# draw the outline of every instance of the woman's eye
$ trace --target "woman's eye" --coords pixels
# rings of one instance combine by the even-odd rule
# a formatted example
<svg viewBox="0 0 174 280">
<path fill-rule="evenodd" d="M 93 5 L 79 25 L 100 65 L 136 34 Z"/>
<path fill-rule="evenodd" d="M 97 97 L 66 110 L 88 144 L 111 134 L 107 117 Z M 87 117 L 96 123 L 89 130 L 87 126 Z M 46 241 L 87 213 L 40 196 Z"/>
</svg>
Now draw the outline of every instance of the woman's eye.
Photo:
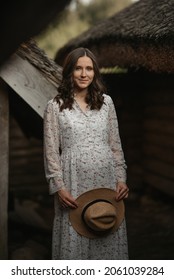
<svg viewBox="0 0 174 280">
<path fill-rule="evenodd" d="M 88 72 L 89 71 L 92 71 L 94 69 L 91 67 L 87 67 Z"/>
<path fill-rule="evenodd" d="M 82 68 L 78 66 L 77 67 L 76 65 L 75 70 L 80 70 Z"/>
</svg>

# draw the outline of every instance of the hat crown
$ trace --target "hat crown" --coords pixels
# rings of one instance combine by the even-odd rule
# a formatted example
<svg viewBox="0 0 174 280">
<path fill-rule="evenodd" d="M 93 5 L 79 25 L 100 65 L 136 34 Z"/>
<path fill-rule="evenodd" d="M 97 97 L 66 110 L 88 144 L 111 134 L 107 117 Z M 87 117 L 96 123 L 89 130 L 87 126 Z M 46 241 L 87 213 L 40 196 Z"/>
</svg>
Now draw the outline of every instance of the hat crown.
<svg viewBox="0 0 174 280">
<path fill-rule="evenodd" d="M 108 230 L 112 229 L 116 222 L 116 208 L 108 201 L 97 201 L 99 200 L 95 201 L 91 204 L 91 202 L 89 206 L 87 205 L 83 214 L 83 220 L 88 227 L 92 230 L 103 233 Z"/>
</svg>

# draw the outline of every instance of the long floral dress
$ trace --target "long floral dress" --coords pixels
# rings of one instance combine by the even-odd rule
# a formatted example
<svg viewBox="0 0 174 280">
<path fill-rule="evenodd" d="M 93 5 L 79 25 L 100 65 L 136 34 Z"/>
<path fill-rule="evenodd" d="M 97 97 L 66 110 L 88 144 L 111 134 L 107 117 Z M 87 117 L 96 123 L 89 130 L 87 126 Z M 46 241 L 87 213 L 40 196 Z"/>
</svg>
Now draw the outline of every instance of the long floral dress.
<svg viewBox="0 0 174 280">
<path fill-rule="evenodd" d="M 55 214 L 53 227 L 52 252 L 52 259 L 90 260 L 109 259 L 128 259 L 128 252 L 126 226 L 125 218 L 117 231 L 105 237 L 96 239 L 89 239 L 78 234 L 71 225 L 69 219 L 69 209 L 60 209 L 57 191 L 64 187 L 71 193 L 74 198 L 78 197 L 82 193 L 95 188 L 103 187 L 107 187 L 115 190 L 117 181 L 125 182 L 126 178 L 126 166 L 120 140 L 116 113 L 112 98 L 108 95 L 104 94 L 104 104 L 100 110 L 92 110 L 88 109 L 84 112 L 75 100 L 74 101 L 72 110 L 66 109 L 60 112 L 58 103 L 53 99 L 48 102 L 44 115 L 44 157 L 46 177 L 49 183 L 49 193 L 54 195 Z"/>
</svg>

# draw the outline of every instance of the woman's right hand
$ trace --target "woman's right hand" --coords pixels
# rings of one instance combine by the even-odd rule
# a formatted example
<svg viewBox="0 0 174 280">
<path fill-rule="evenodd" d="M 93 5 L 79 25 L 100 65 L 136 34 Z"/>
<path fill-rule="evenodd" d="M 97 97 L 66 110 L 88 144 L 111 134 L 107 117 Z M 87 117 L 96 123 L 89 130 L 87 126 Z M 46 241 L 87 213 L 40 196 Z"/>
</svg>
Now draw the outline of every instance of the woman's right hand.
<svg viewBox="0 0 174 280">
<path fill-rule="evenodd" d="M 76 208 L 78 207 L 77 203 L 70 193 L 65 189 L 62 189 L 58 191 L 58 196 L 61 206 L 64 208 L 70 207 L 71 208 Z"/>
</svg>

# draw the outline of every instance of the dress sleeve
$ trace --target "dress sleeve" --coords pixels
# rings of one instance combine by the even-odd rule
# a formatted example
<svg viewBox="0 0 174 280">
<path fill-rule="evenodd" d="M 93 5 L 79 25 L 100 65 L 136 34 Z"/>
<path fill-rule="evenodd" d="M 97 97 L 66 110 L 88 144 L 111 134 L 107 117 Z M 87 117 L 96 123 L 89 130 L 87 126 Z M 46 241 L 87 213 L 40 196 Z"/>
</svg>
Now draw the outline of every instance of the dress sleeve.
<svg viewBox="0 0 174 280">
<path fill-rule="evenodd" d="M 53 194 L 59 190 L 66 187 L 65 186 L 63 181 L 63 177 L 61 165 L 60 155 L 59 146 L 60 148 L 59 141 L 59 125 L 58 118 L 59 106 L 56 102 L 50 101 L 49 101 L 44 112 L 44 162 L 45 172 L 46 178 L 49 184 L 49 194 Z"/>
<path fill-rule="evenodd" d="M 113 102 L 110 96 L 108 96 L 109 112 L 109 142 L 110 146 L 115 158 L 116 162 L 116 171 L 118 182 L 126 182 L 126 169 L 127 167 L 125 163 L 124 154 L 122 148 L 119 132 L 118 123 L 115 107 Z"/>
</svg>

